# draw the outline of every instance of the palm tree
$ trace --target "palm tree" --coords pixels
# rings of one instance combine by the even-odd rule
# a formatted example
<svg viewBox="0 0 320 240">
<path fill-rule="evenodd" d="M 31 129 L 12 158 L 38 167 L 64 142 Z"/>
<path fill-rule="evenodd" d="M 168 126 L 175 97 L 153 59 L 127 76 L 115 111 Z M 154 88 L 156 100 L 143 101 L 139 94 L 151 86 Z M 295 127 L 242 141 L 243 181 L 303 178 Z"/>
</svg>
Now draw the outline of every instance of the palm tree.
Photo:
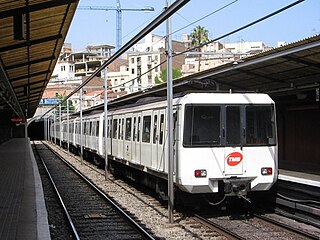
<svg viewBox="0 0 320 240">
<path fill-rule="evenodd" d="M 208 30 L 203 27 L 199 25 L 192 30 L 192 31 L 190 35 L 191 39 L 191 45 L 192 47 L 196 47 L 200 45 L 209 41 L 208 36 Z M 198 59 L 199 63 L 198 66 L 198 73 L 200 70 L 200 66 L 201 54 L 199 54 Z M 197 48 L 198 53 L 199 52 L 201 52 L 201 48 Z"/>
</svg>

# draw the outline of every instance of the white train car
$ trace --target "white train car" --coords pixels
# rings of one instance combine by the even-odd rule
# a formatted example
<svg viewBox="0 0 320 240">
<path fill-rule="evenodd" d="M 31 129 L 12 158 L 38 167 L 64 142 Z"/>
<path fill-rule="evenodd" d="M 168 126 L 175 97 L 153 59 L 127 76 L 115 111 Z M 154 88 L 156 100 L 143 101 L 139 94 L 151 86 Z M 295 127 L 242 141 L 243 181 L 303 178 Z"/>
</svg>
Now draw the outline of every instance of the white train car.
<svg viewBox="0 0 320 240">
<path fill-rule="evenodd" d="M 243 196 L 252 191 L 264 191 L 270 189 L 277 179 L 278 166 L 277 159 L 277 143 L 275 105 L 271 98 L 267 94 L 243 93 L 188 93 L 174 99 L 174 184 L 182 192 L 196 194 L 232 196 L 237 195 Z M 108 110 L 108 129 L 107 133 L 108 141 L 108 155 L 111 170 L 115 173 L 126 175 L 154 188 L 159 192 L 166 193 L 167 189 L 166 183 L 168 170 L 167 149 L 167 104 L 166 100 L 147 99 L 133 104 L 114 109 Z M 85 127 L 84 133 L 86 149 L 99 155 L 103 161 L 105 153 L 104 114 L 97 114 L 89 117 L 84 117 Z M 79 118 L 75 122 L 76 147 L 79 143 L 79 135 L 77 131 L 79 127 Z"/>
</svg>

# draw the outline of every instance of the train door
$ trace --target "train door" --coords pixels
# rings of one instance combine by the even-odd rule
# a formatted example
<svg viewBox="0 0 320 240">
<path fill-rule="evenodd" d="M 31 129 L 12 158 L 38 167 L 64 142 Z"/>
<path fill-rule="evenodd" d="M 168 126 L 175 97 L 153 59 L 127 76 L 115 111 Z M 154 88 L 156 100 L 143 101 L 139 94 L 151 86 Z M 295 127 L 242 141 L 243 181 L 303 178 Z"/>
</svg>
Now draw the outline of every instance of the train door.
<svg viewBox="0 0 320 240">
<path fill-rule="evenodd" d="M 141 134 L 141 165 L 148 167 L 151 167 L 152 163 L 152 147 L 151 140 L 152 133 L 151 135 L 152 115 L 152 110 L 143 112 L 141 121 L 142 125 Z"/>
<path fill-rule="evenodd" d="M 125 121 L 124 116 L 121 116 L 119 119 L 119 126 L 118 143 L 118 157 L 122 159 L 124 158 L 124 131 Z"/>
<path fill-rule="evenodd" d="M 157 169 L 158 167 L 158 138 L 159 132 L 158 134 L 159 128 L 159 117 L 158 119 L 159 114 L 159 110 L 154 110 L 152 116 L 152 118 L 151 123 L 152 121 L 151 128 L 151 138 L 152 154 L 151 152 L 152 160 L 151 166 L 153 169 Z"/>
<path fill-rule="evenodd" d="M 112 117 L 110 116 L 108 116 L 107 121 L 107 135 L 106 133 L 108 140 L 107 138 L 108 142 L 107 140 L 108 155 L 111 155 L 112 151 L 113 144 L 112 133 Z"/>
<path fill-rule="evenodd" d="M 129 161 L 131 161 L 132 157 L 132 121 L 132 114 L 127 114 L 125 118 L 125 123 L 124 143 L 124 158 Z"/>
<path fill-rule="evenodd" d="M 136 147 L 137 135 L 137 114 L 134 113 L 132 116 L 132 144 L 131 157 L 130 161 L 133 162 L 135 162 Z"/>
<path fill-rule="evenodd" d="M 140 164 L 141 162 L 141 123 L 141 113 L 136 113 L 134 114 L 133 115 L 133 125 L 134 123 L 133 130 L 133 142 L 132 157 L 132 161 L 137 164 Z"/>
<path fill-rule="evenodd" d="M 244 159 L 243 155 L 242 138 L 241 133 L 243 129 L 242 124 L 241 110 L 240 106 L 226 106 L 225 111 L 225 138 L 226 144 L 224 156 L 225 175 L 242 175 L 244 170 L 243 165 Z"/>
<path fill-rule="evenodd" d="M 164 145 L 164 138 L 165 110 L 163 109 L 161 110 L 157 110 L 153 112 L 153 118 L 152 123 L 153 121 L 152 128 L 152 168 L 162 171 L 164 171 L 164 166 L 165 166 L 164 162 L 165 158 Z"/>
<path fill-rule="evenodd" d="M 120 119 L 118 119 L 118 116 L 114 116 L 112 122 L 112 156 L 118 156 L 118 137 L 119 127 L 118 127 Z"/>
</svg>

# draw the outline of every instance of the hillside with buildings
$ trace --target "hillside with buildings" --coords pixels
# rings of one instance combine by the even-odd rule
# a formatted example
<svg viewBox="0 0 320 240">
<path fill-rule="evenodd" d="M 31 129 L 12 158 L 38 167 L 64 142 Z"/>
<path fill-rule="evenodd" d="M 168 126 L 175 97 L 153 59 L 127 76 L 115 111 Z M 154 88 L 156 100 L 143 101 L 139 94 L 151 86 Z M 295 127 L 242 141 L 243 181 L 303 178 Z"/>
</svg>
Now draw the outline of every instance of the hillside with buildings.
<svg viewBox="0 0 320 240">
<path fill-rule="evenodd" d="M 108 99 L 116 98 L 123 95 L 149 88 L 164 81 L 161 77 L 162 71 L 166 70 L 166 62 L 165 39 L 164 37 L 152 34 L 148 34 L 142 42 L 137 44 L 121 58 L 111 63 L 106 70 L 102 72 L 85 86 L 84 90 L 83 103 L 83 107 L 89 107 L 97 105 L 103 102 L 104 79 L 107 79 L 108 87 Z M 67 96 L 75 87 L 80 85 L 83 81 L 95 71 L 111 56 L 114 46 L 110 45 L 94 45 L 88 46 L 84 51 L 73 51 L 71 43 L 65 43 L 63 47 L 49 83 L 40 104 L 51 104 L 57 102 L 57 96 Z M 182 76 L 188 75 L 201 71 L 227 63 L 234 62 L 236 63 L 243 58 L 272 49 L 261 42 L 252 42 L 240 41 L 236 43 L 230 43 L 214 42 L 207 45 L 196 51 L 186 51 L 192 47 L 190 35 L 184 34 L 181 41 L 173 41 L 173 53 L 187 52 L 173 58 L 173 67 L 181 71 Z M 70 100 L 77 111 L 79 103 L 79 94 L 74 94 Z"/>
</svg>

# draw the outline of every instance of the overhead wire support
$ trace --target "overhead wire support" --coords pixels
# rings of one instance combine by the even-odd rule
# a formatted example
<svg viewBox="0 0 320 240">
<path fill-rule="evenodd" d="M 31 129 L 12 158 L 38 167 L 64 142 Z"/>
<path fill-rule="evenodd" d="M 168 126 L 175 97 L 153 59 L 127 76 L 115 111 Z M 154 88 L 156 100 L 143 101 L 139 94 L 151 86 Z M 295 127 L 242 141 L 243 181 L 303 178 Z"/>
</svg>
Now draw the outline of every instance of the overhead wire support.
<svg viewBox="0 0 320 240">
<path fill-rule="evenodd" d="M 182 52 L 174 54 L 173 58 L 174 57 L 177 56 L 202 47 L 219 40 L 226 37 L 243 30 L 267 19 L 284 11 L 296 5 L 301 3 L 306 0 L 299 0 L 295 2 L 286 6 L 263 17 L 256 20 L 239 28 L 236 29 L 223 35 L 211 40 L 207 42 L 194 47 Z"/>
<path fill-rule="evenodd" d="M 128 50 L 136 43 L 162 23 L 169 17 L 172 15 L 190 1 L 191 0 L 177 0 L 173 3 L 164 11 L 149 24 L 143 29 L 134 37 L 117 51 L 87 78 L 82 84 L 75 88 L 72 92 L 68 94 L 65 99 L 58 103 L 60 104 L 64 102 L 76 93 L 93 79 L 99 73 L 106 67 L 115 60 Z M 42 118 L 56 107 L 54 106 L 45 113 L 43 114 L 41 118 Z"/>
</svg>

